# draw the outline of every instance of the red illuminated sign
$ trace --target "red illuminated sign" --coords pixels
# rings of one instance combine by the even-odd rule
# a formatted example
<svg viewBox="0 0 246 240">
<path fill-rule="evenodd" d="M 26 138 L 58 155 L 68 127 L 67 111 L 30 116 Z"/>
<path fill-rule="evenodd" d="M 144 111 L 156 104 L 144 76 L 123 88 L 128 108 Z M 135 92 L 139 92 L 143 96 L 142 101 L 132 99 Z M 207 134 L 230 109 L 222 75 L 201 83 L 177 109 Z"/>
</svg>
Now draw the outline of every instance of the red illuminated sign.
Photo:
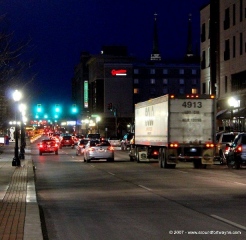
<svg viewBox="0 0 246 240">
<path fill-rule="evenodd" d="M 113 69 L 111 72 L 112 75 L 115 76 L 126 76 L 127 74 L 127 70 L 123 69 L 117 70 Z"/>
</svg>

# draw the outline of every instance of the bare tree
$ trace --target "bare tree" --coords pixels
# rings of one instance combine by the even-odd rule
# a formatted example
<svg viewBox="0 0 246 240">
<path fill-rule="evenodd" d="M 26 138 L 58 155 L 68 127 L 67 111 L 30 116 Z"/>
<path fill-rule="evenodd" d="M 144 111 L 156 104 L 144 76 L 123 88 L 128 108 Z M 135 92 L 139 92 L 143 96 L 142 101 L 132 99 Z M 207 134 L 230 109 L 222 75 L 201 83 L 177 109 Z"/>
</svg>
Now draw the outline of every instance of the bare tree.
<svg viewBox="0 0 246 240">
<path fill-rule="evenodd" d="M 13 89 L 17 88 L 20 90 L 24 90 L 26 86 L 35 79 L 35 74 L 28 78 L 28 80 L 26 83 L 26 78 L 22 77 L 31 69 L 34 61 L 26 59 L 25 55 L 30 48 L 31 39 L 26 40 L 16 41 L 14 39 L 14 32 L 8 33 L 8 26 L 6 26 L 6 16 L 2 15 L 0 18 L 0 130 L 3 128 L 11 113 L 9 106 L 9 100 L 6 93 L 8 89 Z"/>
</svg>

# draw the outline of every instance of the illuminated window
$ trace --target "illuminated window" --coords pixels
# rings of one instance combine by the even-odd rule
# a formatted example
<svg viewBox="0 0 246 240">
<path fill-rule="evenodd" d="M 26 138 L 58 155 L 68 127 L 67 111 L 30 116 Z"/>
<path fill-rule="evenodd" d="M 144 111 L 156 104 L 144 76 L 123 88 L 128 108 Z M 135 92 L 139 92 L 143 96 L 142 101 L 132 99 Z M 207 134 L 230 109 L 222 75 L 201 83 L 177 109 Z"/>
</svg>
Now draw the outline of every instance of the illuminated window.
<svg viewBox="0 0 246 240">
<path fill-rule="evenodd" d="M 153 85 L 155 84 L 155 79 L 150 79 L 150 84 Z"/>
<path fill-rule="evenodd" d="M 192 94 L 197 94 L 198 93 L 197 89 L 193 88 L 192 90 Z"/>
<path fill-rule="evenodd" d="M 184 79 L 179 79 L 179 83 L 180 85 L 184 85 Z"/>
<path fill-rule="evenodd" d="M 134 88 L 134 94 L 139 94 L 139 89 L 138 88 Z"/>
</svg>

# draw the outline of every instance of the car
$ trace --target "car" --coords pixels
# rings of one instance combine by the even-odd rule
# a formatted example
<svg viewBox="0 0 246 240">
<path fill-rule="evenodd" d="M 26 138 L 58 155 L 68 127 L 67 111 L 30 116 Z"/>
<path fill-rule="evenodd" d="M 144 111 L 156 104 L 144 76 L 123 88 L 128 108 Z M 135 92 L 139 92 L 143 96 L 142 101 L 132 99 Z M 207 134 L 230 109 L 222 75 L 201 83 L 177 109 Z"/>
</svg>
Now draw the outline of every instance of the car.
<svg viewBox="0 0 246 240">
<path fill-rule="evenodd" d="M 120 147 L 121 146 L 121 142 L 119 138 L 116 136 L 112 136 L 108 138 L 109 143 L 114 147 Z"/>
<path fill-rule="evenodd" d="M 121 143 L 121 150 L 127 150 L 127 148 L 130 148 L 131 142 L 132 138 L 133 140 L 134 134 L 135 133 L 128 133 L 124 135 L 122 140 Z"/>
<path fill-rule="evenodd" d="M 235 138 L 238 133 L 239 132 L 224 132 L 220 134 L 218 140 L 216 144 L 215 154 L 214 161 L 217 162 L 217 161 L 221 164 L 226 164 L 226 159 L 230 148 L 229 145 L 233 142 Z"/>
<path fill-rule="evenodd" d="M 39 149 L 39 155 L 42 155 L 44 153 L 50 153 L 54 152 L 57 156 L 58 154 L 58 149 L 59 147 L 55 140 L 47 139 L 42 140 L 38 145 Z"/>
<path fill-rule="evenodd" d="M 233 142 L 230 146 L 230 148 L 229 152 L 227 156 L 227 166 L 230 168 L 234 168 L 238 169 L 242 166 L 245 166 L 246 164 L 246 133 L 239 133 L 235 138 Z"/>
<path fill-rule="evenodd" d="M 91 160 L 102 159 L 107 159 L 107 161 L 114 161 L 114 149 L 108 141 L 93 140 L 89 140 L 86 146 L 85 145 L 84 156 L 84 162 L 90 162 Z"/>
<path fill-rule="evenodd" d="M 99 133 L 89 133 L 87 136 L 87 138 L 94 140 L 100 140 L 100 136 L 101 137 Z"/>
<path fill-rule="evenodd" d="M 79 141 L 76 146 L 76 154 L 77 156 L 80 155 L 84 154 L 85 147 L 89 140 L 90 139 L 83 139 Z"/>
<path fill-rule="evenodd" d="M 74 141 L 71 135 L 66 135 L 62 136 L 62 138 L 60 142 L 60 149 L 62 149 L 62 147 L 69 146 L 73 148 L 74 148 Z"/>
</svg>

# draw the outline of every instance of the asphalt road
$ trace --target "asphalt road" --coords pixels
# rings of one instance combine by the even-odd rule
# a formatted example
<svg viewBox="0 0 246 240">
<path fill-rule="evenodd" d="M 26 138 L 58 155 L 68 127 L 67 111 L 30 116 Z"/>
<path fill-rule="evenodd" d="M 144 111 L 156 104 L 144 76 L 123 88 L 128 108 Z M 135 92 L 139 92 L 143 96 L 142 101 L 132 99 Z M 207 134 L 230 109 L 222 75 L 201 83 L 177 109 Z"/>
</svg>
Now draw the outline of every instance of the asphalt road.
<svg viewBox="0 0 246 240">
<path fill-rule="evenodd" d="M 36 168 L 36 183 L 37 197 L 43 218 L 44 234 L 44 240 L 93 239 L 106 240 L 132 240 L 195 239 L 246 239 L 246 208 L 245 204 L 246 196 L 246 169 L 229 169 L 225 166 L 215 166 L 205 169 L 193 169 L 192 163 L 179 164 L 176 169 L 160 169 L 157 162 L 147 163 L 130 162 L 126 151 L 115 151 L 115 162 L 107 162 L 103 160 L 84 163 L 83 157 L 75 155 L 75 149 L 65 148 L 59 151 L 59 155 L 49 154 L 38 156 L 37 145 L 33 143 L 32 150 L 33 158 Z"/>
</svg>

